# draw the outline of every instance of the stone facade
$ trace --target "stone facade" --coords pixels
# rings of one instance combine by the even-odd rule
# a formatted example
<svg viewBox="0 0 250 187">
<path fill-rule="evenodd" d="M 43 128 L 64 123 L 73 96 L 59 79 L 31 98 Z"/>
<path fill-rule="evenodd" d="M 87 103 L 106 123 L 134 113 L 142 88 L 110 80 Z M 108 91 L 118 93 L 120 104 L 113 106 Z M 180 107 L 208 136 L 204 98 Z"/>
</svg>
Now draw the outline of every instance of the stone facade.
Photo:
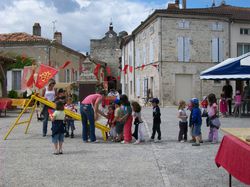
<svg viewBox="0 0 250 187">
<path fill-rule="evenodd" d="M 195 9 L 187 10 L 175 9 L 173 10 L 157 10 L 132 32 L 131 39 L 127 42 L 125 37 L 122 46 L 123 57 L 122 60 L 123 69 L 127 63 L 130 67 L 129 60 L 131 55 L 129 51 L 130 45 L 134 47 L 132 51 L 132 58 L 134 61 L 132 65 L 134 69 L 133 73 L 124 74 L 120 82 L 126 86 L 123 86 L 123 93 L 127 94 L 130 99 L 135 99 L 141 101 L 153 97 L 159 97 L 162 105 L 177 104 L 180 99 L 188 100 L 193 97 L 201 98 L 210 93 L 214 93 L 219 97 L 225 81 L 200 80 L 200 72 L 230 57 L 237 52 L 237 43 L 242 41 L 243 37 L 236 39 L 232 37 L 240 30 L 236 23 L 232 24 L 226 16 L 212 14 L 207 13 L 205 9 L 201 12 L 194 14 Z M 241 27 L 246 26 L 244 23 Z"/>
<path fill-rule="evenodd" d="M 105 37 L 101 39 L 91 39 L 90 42 L 90 56 L 101 61 L 105 62 L 111 69 L 111 76 L 116 79 L 120 74 L 119 68 L 120 66 L 120 62 L 119 60 L 121 56 L 120 44 L 122 36 L 126 35 L 127 33 L 123 31 L 118 36 L 117 34 L 113 29 L 113 27 L 112 22 L 109 27 L 109 30 L 105 33 Z"/>
</svg>

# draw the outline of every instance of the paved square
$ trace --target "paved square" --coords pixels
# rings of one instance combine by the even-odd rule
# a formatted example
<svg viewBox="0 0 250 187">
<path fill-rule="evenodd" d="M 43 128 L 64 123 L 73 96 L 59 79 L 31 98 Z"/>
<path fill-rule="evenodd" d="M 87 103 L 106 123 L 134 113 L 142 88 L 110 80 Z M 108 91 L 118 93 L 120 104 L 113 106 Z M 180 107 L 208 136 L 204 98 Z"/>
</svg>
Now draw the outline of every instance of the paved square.
<svg viewBox="0 0 250 187">
<path fill-rule="evenodd" d="M 65 139 L 64 148 L 64 154 L 59 156 L 53 155 L 53 146 L 51 142 L 51 134 L 50 127 L 48 127 L 49 136 L 42 138 L 42 123 L 33 118 L 28 134 L 24 134 L 25 126 L 20 126 L 14 129 L 6 141 L 3 140 L 4 135 L 16 118 L 18 113 L 13 111 L 7 113 L 8 117 L 0 117 L 0 186 L 8 187 L 19 186 L 96 186 L 153 186 L 162 187 L 166 186 L 177 187 L 208 187 L 213 186 L 224 187 L 228 185 L 228 173 L 222 168 L 217 168 L 214 161 L 219 145 L 213 145 L 205 143 L 198 147 L 192 147 L 190 143 L 181 143 L 177 142 L 178 128 L 177 107 L 166 107 L 161 109 L 162 115 L 162 124 L 161 126 L 163 139 L 161 143 L 153 143 L 147 142 L 140 145 L 123 145 L 119 143 L 103 142 L 101 138 L 101 133 L 96 129 L 96 134 L 101 143 L 83 143 L 81 139 L 81 126 L 80 122 L 76 122 L 76 137 L 73 139 L 69 138 Z M 250 127 L 249 118 L 231 118 L 221 118 L 222 123 L 222 127 Z M 152 127 L 152 108 L 143 108 L 143 116 L 145 123 L 145 135 L 148 140 Z M 202 131 L 203 135 L 203 139 L 206 139 L 208 131 L 203 119 Z M 233 179 L 233 186 L 238 187 L 247 186 Z M 221 140 L 223 134 L 219 134 Z M 25 117 L 29 116 L 26 112 Z"/>
</svg>

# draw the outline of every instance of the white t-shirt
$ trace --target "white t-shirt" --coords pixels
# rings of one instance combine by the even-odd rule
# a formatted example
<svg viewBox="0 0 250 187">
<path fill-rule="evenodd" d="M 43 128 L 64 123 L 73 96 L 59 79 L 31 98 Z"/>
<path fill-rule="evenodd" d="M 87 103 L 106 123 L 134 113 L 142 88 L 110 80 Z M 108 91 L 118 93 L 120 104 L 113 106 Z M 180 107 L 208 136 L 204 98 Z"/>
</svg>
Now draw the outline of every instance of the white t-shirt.
<svg viewBox="0 0 250 187">
<path fill-rule="evenodd" d="M 183 122 L 187 122 L 187 117 L 186 110 L 185 109 L 181 109 L 178 111 L 179 113 L 180 118 L 181 116 L 180 121 Z M 186 116 L 186 117 L 185 118 L 185 116 Z"/>
<path fill-rule="evenodd" d="M 65 118 L 65 112 L 63 111 L 56 110 L 53 114 L 54 119 L 57 120 L 64 120 Z"/>
</svg>

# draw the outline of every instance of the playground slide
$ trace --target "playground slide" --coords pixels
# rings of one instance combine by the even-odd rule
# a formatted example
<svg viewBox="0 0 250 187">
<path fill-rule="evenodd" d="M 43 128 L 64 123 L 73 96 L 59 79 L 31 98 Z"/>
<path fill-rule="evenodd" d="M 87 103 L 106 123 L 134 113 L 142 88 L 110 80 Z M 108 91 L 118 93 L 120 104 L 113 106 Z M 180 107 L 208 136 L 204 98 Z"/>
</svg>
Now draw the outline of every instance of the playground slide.
<svg viewBox="0 0 250 187">
<path fill-rule="evenodd" d="M 38 101 L 43 104 L 52 108 L 55 109 L 55 103 L 52 102 L 47 100 L 42 97 L 34 95 L 32 95 L 32 98 Z M 64 111 L 66 115 L 71 117 L 76 120 L 81 120 L 81 115 L 77 113 L 71 111 L 67 109 L 64 109 Z M 110 128 L 101 124 L 98 122 L 96 122 L 95 125 L 95 127 L 101 130 L 103 135 L 106 133 L 104 132 L 109 132 L 110 130 Z"/>
</svg>

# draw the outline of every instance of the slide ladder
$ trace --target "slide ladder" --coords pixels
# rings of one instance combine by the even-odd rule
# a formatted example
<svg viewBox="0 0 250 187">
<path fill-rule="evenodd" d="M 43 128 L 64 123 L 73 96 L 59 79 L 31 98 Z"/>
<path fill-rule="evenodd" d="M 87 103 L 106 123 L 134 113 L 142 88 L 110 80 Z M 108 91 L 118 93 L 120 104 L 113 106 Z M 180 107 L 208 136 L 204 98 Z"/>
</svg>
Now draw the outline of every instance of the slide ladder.
<svg viewBox="0 0 250 187">
<path fill-rule="evenodd" d="M 56 105 L 52 102 L 45 99 L 46 98 L 41 97 L 38 95 L 32 95 L 30 99 L 27 103 L 22 111 L 19 115 L 14 123 L 10 128 L 6 134 L 4 138 L 5 141 L 13 129 L 17 126 L 21 124 L 27 124 L 25 131 L 25 134 L 27 134 L 30 123 L 36 107 L 36 103 L 39 102 L 51 108 L 55 109 Z M 107 140 L 106 133 L 110 131 L 110 128 L 99 123 L 100 122 L 95 122 L 95 127 L 101 131 L 104 141 L 106 141 Z M 29 109 L 29 107 L 28 107 L 32 101 L 35 101 L 33 106 L 31 112 L 30 116 L 28 120 L 19 122 L 20 118 L 22 117 L 23 113 Z M 80 120 L 81 122 L 81 115 L 77 113 L 71 111 L 67 109 L 64 109 L 64 111 L 66 115 L 71 117 L 76 120 Z"/>
</svg>

